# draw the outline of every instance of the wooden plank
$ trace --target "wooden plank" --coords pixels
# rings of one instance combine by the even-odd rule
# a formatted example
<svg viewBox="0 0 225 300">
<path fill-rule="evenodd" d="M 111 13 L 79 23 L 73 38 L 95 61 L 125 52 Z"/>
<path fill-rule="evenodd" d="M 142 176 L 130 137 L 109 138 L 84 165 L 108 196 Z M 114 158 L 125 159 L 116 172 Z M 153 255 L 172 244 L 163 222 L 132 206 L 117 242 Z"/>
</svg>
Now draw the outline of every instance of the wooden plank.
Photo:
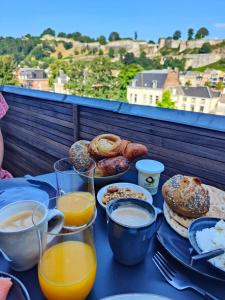
<svg viewBox="0 0 225 300">
<path fill-rule="evenodd" d="M 209 137 L 206 135 L 200 135 L 196 133 L 192 133 L 181 131 L 178 126 L 173 130 L 163 127 L 157 126 L 157 122 L 153 124 L 152 123 L 143 125 L 142 123 L 135 122 L 135 131 L 146 133 L 158 136 L 163 137 L 169 138 L 190 143 L 194 143 L 202 146 L 206 146 L 209 148 L 216 149 L 220 148 L 225 149 L 225 140 L 221 139 L 215 139 L 215 137 Z M 92 121 L 96 121 L 105 124 L 110 124 L 110 125 L 122 128 L 126 128 L 128 129 L 134 127 L 134 122 L 133 118 L 130 118 L 125 121 L 125 120 L 118 118 L 116 119 L 116 123 L 114 118 L 107 116 L 94 114 L 89 112 L 82 112 L 81 110 L 80 117 L 82 121 L 88 124 Z"/>
<path fill-rule="evenodd" d="M 59 119 L 57 117 L 47 116 L 42 114 L 41 112 L 39 113 L 29 110 L 17 107 L 10 107 L 11 113 L 20 114 L 29 114 L 29 115 L 37 118 L 41 120 L 43 119 L 44 120 L 60 125 L 73 129 L 73 125 L 72 120 L 70 121 L 72 122 Z"/>
<path fill-rule="evenodd" d="M 44 136 L 53 140 L 53 141 L 57 141 L 61 140 L 61 142 L 65 145 L 70 146 L 73 142 L 73 138 L 71 138 L 71 136 L 64 134 L 66 133 L 61 133 L 59 130 L 58 132 L 54 130 L 49 126 L 47 131 L 46 129 L 46 126 L 43 126 L 39 124 L 21 119 L 17 118 L 12 115 L 11 116 L 7 116 L 7 122 L 4 124 L 10 124 L 12 121 L 14 124 L 15 125 L 31 131 L 38 134 L 38 136 Z"/>
<path fill-rule="evenodd" d="M 38 119 L 33 117 L 29 115 L 17 115 L 9 113 L 8 113 L 6 118 L 5 119 L 5 123 L 17 121 L 19 121 L 23 123 L 28 124 L 31 126 L 33 126 L 41 129 L 46 130 L 46 128 L 50 128 L 55 134 L 63 137 L 69 140 L 73 140 L 73 129 L 69 128 L 59 125 L 51 123 L 50 123 L 47 121 Z"/>
<path fill-rule="evenodd" d="M 51 140 L 51 139 L 41 136 L 37 137 L 37 135 L 32 132 L 16 126 L 13 124 L 7 124 L 7 126 L 4 126 L 4 131 L 6 135 L 9 134 L 18 138 L 18 137 L 23 141 L 29 144 L 33 145 L 39 149 L 46 152 L 56 156 L 63 156 L 61 157 L 67 156 L 69 147 L 66 146 L 57 142 Z"/>
<path fill-rule="evenodd" d="M 25 98 L 21 96 L 19 97 L 16 95 L 10 94 L 12 95 L 7 96 L 7 103 L 10 105 L 23 104 L 25 105 L 32 106 L 46 110 L 54 111 L 57 112 L 68 115 L 72 116 L 72 106 L 74 105 L 70 104 L 62 103 L 50 101 L 40 101 L 40 99 L 30 98 Z"/>
<path fill-rule="evenodd" d="M 79 132 L 79 109 L 78 105 L 73 105 L 73 120 L 74 132 L 73 136 L 74 138 L 74 142 L 78 140 Z"/>
<path fill-rule="evenodd" d="M 173 122 L 162 121 L 154 119 L 150 119 L 137 116 L 133 116 L 124 114 L 120 114 L 103 110 L 99 109 L 95 109 L 82 106 L 80 108 L 80 113 L 84 112 L 88 112 L 94 115 L 98 115 L 99 116 L 99 120 L 101 120 L 101 116 L 105 116 L 107 117 L 115 120 L 116 123 L 118 119 L 120 119 L 126 121 L 132 120 L 134 124 L 136 124 L 151 125 L 149 124 L 155 125 L 159 127 L 167 128 L 173 130 L 179 130 L 182 132 L 186 132 L 193 133 L 201 135 L 205 135 L 209 137 L 222 139 L 225 140 L 225 136 L 224 132 L 203 128 L 192 126 L 180 124 Z"/>
<path fill-rule="evenodd" d="M 29 106 L 28 104 L 23 104 L 15 102 L 13 102 L 13 106 L 9 101 L 9 105 L 11 109 L 20 108 L 27 111 L 27 113 L 33 112 L 44 115 L 44 116 L 48 116 L 56 118 L 60 120 L 71 121 L 72 121 L 72 116 L 58 112 L 53 111 L 51 110 L 47 110 L 33 106 Z"/>
</svg>

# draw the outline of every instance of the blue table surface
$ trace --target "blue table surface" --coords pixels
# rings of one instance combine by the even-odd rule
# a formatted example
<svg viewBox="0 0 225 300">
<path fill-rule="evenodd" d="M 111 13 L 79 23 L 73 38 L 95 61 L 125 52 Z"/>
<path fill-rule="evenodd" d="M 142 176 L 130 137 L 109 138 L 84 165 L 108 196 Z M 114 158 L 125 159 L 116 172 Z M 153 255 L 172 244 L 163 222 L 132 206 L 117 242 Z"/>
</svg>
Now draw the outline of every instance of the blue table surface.
<svg viewBox="0 0 225 300">
<path fill-rule="evenodd" d="M 204 299 L 202 296 L 191 290 L 179 291 L 172 287 L 166 282 L 152 262 L 152 257 L 156 250 L 160 249 L 164 254 L 168 255 L 164 249 L 159 244 L 155 237 L 152 240 L 150 248 L 144 261 L 136 266 L 128 267 L 121 265 L 114 261 L 107 237 L 105 217 L 105 213 L 102 208 L 98 205 L 98 215 L 95 224 L 95 244 L 96 248 L 98 265 L 96 281 L 92 290 L 87 299 L 90 300 L 97 300 L 107 296 L 125 293 L 151 293 L 165 296 L 174 300 L 178 299 L 187 300 L 197 300 Z M 10 273 L 18 277 L 26 286 L 32 300 L 43 300 L 45 299 L 41 292 L 38 281 L 36 267 L 31 270 L 24 272 L 16 272 L 10 269 L 6 261 L 1 256 L 0 261 L 0 270 Z M 170 261 L 189 276 L 196 284 L 214 295 L 220 299 L 225 299 L 225 284 L 215 280 L 211 280 L 192 271 L 190 271 L 176 262 L 172 257 L 168 256 Z M 45 181 L 56 187 L 55 174 L 48 174 L 35 177 L 36 179 Z M 137 176 L 133 173 L 129 173 L 124 176 L 121 181 L 137 183 Z M 154 205 L 160 207 L 162 204 L 161 187 L 158 193 L 154 198 Z"/>
</svg>

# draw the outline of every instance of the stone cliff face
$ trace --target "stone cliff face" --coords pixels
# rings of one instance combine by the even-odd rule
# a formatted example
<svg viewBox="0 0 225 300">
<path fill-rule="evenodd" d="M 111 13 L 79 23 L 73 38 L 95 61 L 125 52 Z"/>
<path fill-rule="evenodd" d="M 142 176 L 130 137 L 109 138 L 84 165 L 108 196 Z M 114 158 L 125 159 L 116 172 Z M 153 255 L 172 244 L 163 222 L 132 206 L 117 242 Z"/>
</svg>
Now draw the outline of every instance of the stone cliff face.
<svg viewBox="0 0 225 300">
<path fill-rule="evenodd" d="M 73 48 L 67 51 L 63 50 L 68 54 L 73 54 L 75 51 L 82 52 L 83 49 L 96 49 L 97 51 L 101 49 L 106 56 L 110 48 L 117 49 L 121 48 L 125 48 L 127 52 L 131 52 L 138 57 L 143 50 L 148 58 L 161 57 L 162 62 L 167 56 L 179 59 L 186 58 L 186 67 L 199 67 L 204 66 L 217 61 L 225 57 L 225 46 L 214 49 L 212 53 L 206 54 L 186 54 L 182 52 L 188 49 L 192 49 L 201 48 L 204 43 L 208 43 L 213 46 L 224 43 L 225 40 L 203 40 L 205 39 L 188 41 L 186 40 L 177 40 L 167 39 L 161 38 L 158 44 L 150 44 L 145 41 L 124 40 L 120 40 L 107 43 L 106 45 L 102 45 L 98 42 L 92 43 L 83 43 L 66 38 L 62 38 L 54 37 L 47 35 L 42 38 L 44 40 L 55 40 L 59 42 L 73 42 Z M 177 55 L 170 54 L 163 56 L 160 51 L 163 47 L 174 49 L 178 49 L 177 51 Z"/>
</svg>

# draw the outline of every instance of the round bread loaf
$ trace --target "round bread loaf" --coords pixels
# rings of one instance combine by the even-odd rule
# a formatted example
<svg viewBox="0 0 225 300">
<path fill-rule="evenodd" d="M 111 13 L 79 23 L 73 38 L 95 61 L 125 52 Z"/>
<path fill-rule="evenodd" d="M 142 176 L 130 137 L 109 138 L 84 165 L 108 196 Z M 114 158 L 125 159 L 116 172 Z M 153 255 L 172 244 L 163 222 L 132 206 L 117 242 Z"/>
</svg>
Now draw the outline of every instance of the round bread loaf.
<svg viewBox="0 0 225 300">
<path fill-rule="evenodd" d="M 69 157 L 71 162 L 77 170 L 83 172 L 87 170 L 89 168 L 92 161 L 89 153 L 88 149 L 90 142 L 85 140 L 81 140 L 76 142 L 70 147 L 69 153 Z"/>
<path fill-rule="evenodd" d="M 190 218 L 195 218 L 199 217 L 203 215 L 209 211 L 210 203 L 210 199 L 208 191 L 201 183 L 200 179 L 196 177 L 185 176 L 181 175 L 175 175 L 165 182 L 162 188 L 163 197 L 167 204 L 173 211 L 182 216 Z"/>
</svg>

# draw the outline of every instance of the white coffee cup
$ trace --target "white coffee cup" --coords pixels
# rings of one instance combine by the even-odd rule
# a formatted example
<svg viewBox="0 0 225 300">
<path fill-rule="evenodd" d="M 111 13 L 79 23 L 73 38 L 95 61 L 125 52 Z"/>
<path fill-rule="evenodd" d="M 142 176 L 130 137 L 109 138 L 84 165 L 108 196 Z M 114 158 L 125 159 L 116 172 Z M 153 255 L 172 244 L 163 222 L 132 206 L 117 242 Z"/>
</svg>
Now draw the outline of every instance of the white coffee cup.
<svg viewBox="0 0 225 300">
<path fill-rule="evenodd" d="M 39 239 L 40 235 L 48 230 L 48 227 L 51 227 L 51 230 L 55 232 L 60 232 L 63 226 L 64 222 L 64 215 L 59 210 L 55 209 L 49 210 L 45 205 L 35 201 L 29 200 L 25 200 L 12 203 L 0 209 L 0 224 L 14 215 L 27 211 L 37 212 L 40 216 L 40 220 L 34 225 L 33 223 L 30 227 L 13 230 L 9 230 L 0 227 L 0 250 L 5 258 L 9 261 L 10 267 L 17 271 L 24 271 L 30 269 L 38 263 L 40 253 L 39 244 Z"/>
</svg>

